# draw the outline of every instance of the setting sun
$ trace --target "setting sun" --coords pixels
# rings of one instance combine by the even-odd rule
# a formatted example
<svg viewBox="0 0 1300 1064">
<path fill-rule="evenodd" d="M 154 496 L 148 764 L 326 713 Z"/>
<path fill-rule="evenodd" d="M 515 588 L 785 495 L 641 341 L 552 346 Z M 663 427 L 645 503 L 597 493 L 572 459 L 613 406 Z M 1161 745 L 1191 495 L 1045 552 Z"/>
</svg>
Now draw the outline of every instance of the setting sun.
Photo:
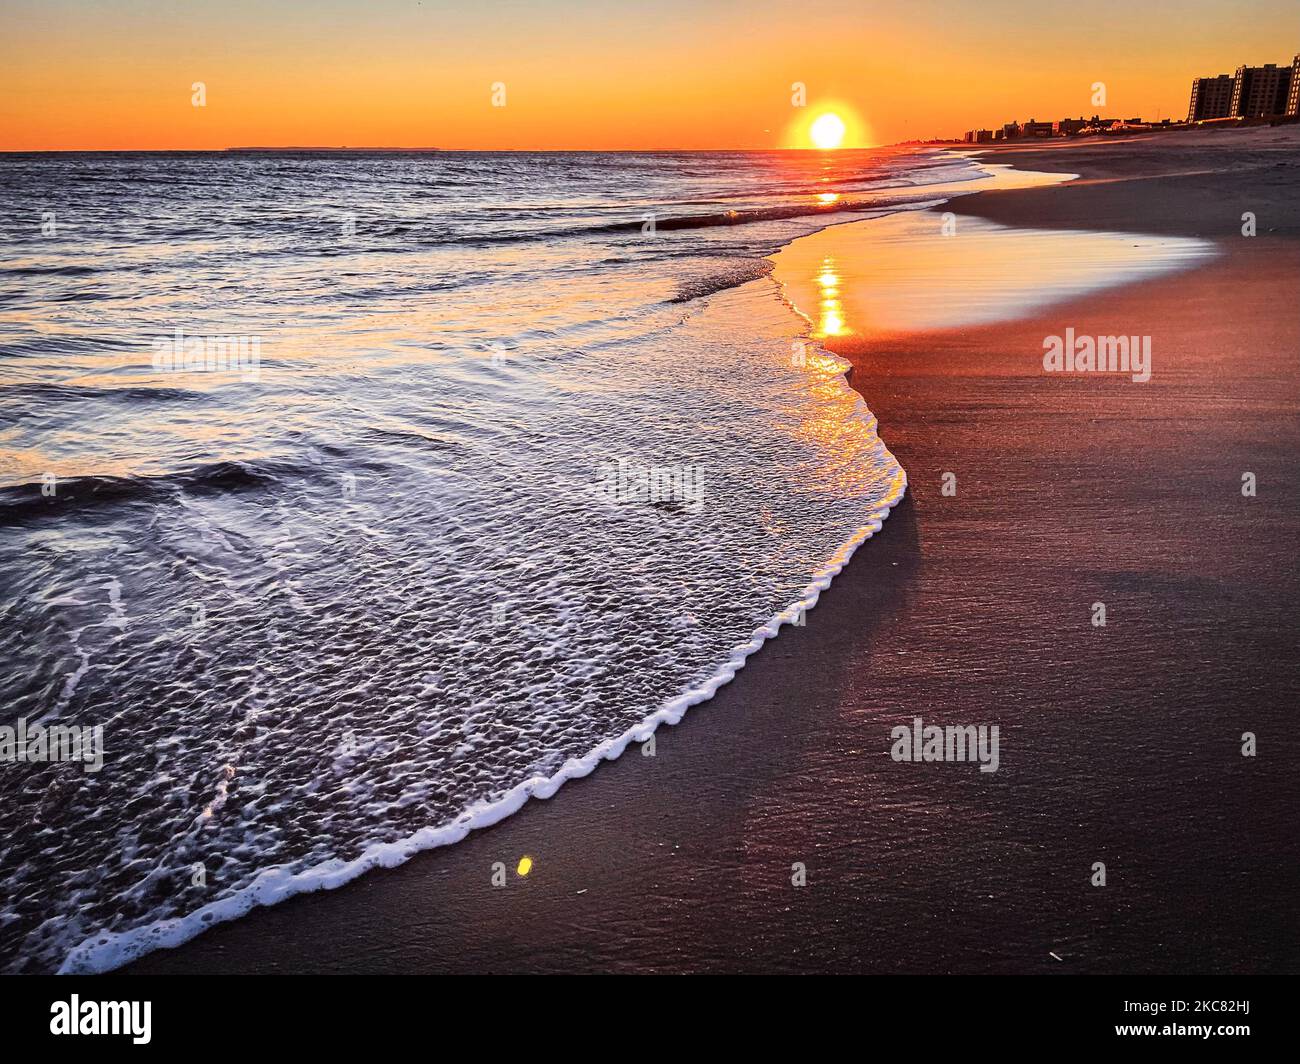
<svg viewBox="0 0 1300 1064">
<path fill-rule="evenodd" d="M 813 123 L 810 129 L 810 135 L 813 142 L 816 147 L 823 150 L 831 150 L 840 147 L 844 140 L 846 129 L 845 122 L 836 113 L 825 113 L 818 117 Z"/>
</svg>

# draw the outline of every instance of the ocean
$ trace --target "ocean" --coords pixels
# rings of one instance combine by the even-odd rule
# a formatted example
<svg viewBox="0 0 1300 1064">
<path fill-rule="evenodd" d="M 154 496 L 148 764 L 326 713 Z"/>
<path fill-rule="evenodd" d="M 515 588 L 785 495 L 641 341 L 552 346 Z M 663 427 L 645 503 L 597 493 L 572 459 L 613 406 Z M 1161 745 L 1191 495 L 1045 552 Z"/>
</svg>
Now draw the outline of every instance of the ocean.
<svg viewBox="0 0 1300 1064">
<path fill-rule="evenodd" d="M 770 255 L 825 226 L 926 207 L 988 175 L 969 159 L 927 149 L 828 153 L 278 153 L 2 155 L 4 263 L 0 270 L 0 678 L 5 714 L 0 723 L 0 963 L 9 972 L 100 972 L 302 891 L 333 887 L 494 822 L 674 722 L 731 678 L 755 649 L 803 614 L 904 493 L 906 476 L 877 434 L 875 418 L 773 278 Z M 101 763 L 63 751 L 95 734 Z"/>
</svg>

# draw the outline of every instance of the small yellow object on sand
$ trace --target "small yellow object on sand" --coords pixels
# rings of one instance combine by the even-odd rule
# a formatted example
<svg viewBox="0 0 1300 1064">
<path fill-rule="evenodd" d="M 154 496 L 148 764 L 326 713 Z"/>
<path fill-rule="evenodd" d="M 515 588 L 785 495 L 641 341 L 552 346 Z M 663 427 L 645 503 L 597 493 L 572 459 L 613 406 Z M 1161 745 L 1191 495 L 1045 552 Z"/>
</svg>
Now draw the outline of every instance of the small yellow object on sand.
<svg viewBox="0 0 1300 1064">
<path fill-rule="evenodd" d="M 517 869 L 517 874 L 522 877 L 526 877 L 531 871 L 533 864 L 533 859 L 529 856 L 525 855 L 519 861 Z"/>
</svg>

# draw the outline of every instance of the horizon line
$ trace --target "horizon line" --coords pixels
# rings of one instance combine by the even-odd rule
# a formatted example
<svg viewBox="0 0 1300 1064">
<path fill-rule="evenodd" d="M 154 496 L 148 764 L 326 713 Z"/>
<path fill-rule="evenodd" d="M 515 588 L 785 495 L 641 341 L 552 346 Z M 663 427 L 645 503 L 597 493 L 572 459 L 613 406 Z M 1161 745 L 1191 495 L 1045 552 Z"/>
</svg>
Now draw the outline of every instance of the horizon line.
<svg viewBox="0 0 1300 1064">
<path fill-rule="evenodd" d="M 211 148 L 0 148 L 0 155 L 23 154 L 91 154 L 102 153 L 199 154 L 295 152 L 314 153 L 338 152 L 355 153 L 474 153 L 485 154 L 562 153 L 651 153 L 784 152 L 815 152 L 820 153 L 866 151 L 909 145 L 963 143 L 960 137 L 913 139 L 881 144 L 827 149 L 800 147 L 634 148 L 468 148 L 369 146 L 323 146 L 301 145 L 271 146 L 233 146 Z"/>
</svg>

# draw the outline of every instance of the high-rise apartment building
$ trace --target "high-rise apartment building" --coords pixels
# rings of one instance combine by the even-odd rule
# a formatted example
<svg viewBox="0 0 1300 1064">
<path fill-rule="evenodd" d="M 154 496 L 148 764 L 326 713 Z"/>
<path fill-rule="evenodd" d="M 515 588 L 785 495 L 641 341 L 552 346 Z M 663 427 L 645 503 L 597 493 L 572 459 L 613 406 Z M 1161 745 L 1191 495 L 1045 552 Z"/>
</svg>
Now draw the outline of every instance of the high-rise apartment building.
<svg viewBox="0 0 1300 1064">
<path fill-rule="evenodd" d="M 1234 80 L 1231 75 L 1222 74 L 1217 76 L 1197 78 L 1193 80 L 1187 121 L 1192 122 L 1229 117 L 1230 113 Z"/>
<path fill-rule="evenodd" d="M 1291 66 L 1280 68 L 1274 63 L 1258 67 L 1242 66 L 1238 68 L 1233 79 L 1230 113 L 1232 117 L 1250 118 L 1285 114 L 1288 103 L 1292 70 Z"/>
</svg>

